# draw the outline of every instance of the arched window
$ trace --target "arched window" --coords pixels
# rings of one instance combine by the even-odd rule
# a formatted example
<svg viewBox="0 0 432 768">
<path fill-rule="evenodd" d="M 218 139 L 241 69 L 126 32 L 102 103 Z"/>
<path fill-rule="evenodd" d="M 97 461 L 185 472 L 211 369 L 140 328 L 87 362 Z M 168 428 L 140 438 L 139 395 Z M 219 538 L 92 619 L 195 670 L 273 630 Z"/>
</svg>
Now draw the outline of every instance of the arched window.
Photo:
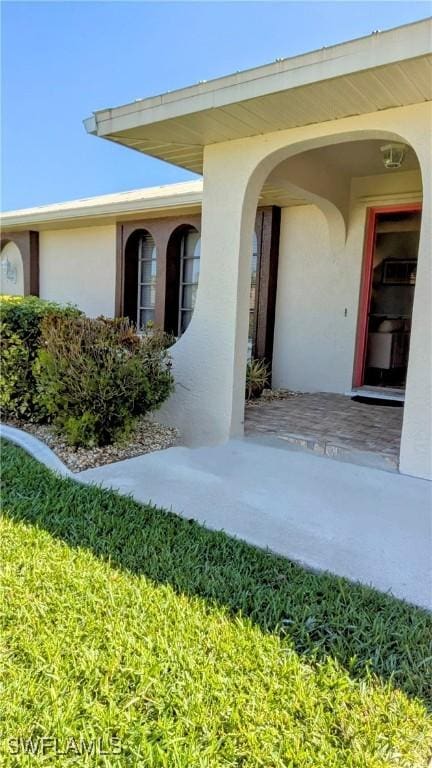
<svg viewBox="0 0 432 768">
<path fill-rule="evenodd" d="M 144 330 L 148 322 L 154 322 L 154 317 L 156 286 L 157 260 L 156 255 L 156 247 L 153 239 L 150 233 L 140 237 L 138 251 L 138 301 L 137 324 L 138 330 Z"/>
<path fill-rule="evenodd" d="M 132 322 L 136 323 L 137 331 L 145 331 L 148 322 L 154 322 L 156 292 L 157 258 L 155 242 L 151 234 L 143 230 L 138 230 L 131 235 L 126 243 L 125 258 L 124 303 L 124 314 L 129 317 Z"/>
<path fill-rule="evenodd" d="M 250 299 L 249 304 L 249 322 L 248 345 L 248 358 L 251 359 L 255 354 L 256 319 L 257 287 L 258 254 L 258 240 L 256 232 L 254 230 L 252 246 L 251 271 Z"/>
<path fill-rule="evenodd" d="M 187 328 L 191 319 L 195 305 L 197 291 L 199 279 L 200 265 L 200 235 L 194 228 L 189 228 L 183 233 L 180 243 L 180 270 L 179 301 L 178 324 L 178 336 L 182 335 Z"/>
</svg>

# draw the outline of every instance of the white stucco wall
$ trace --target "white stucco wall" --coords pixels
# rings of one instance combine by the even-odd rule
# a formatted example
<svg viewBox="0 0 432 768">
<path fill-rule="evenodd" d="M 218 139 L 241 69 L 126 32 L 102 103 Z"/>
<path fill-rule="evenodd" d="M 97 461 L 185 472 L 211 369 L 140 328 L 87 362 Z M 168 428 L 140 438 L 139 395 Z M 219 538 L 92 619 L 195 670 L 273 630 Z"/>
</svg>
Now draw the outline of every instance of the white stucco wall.
<svg viewBox="0 0 432 768">
<path fill-rule="evenodd" d="M 115 300 L 116 232 L 116 225 L 110 225 L 40 232 L 40 297 L 64 303 L 69 302 L 75 304 L 87 314 L 93 317 L 102 314 L 109 316 L 114 314 Z"/>
<path fill-rule="evenodd" d="M 273 365 L 273 386 L 302 391 L 344 392 L 349 383 L 350 338 L 352 334 L 352 282 L 350 271 L 344 268 L 343 258 L 334 259 L 330 248 L 328 226 L 323 213 L 314 204 L 282 209 Z M 349 305 L 349 316 L 345 317 L 345 308 Z"/>
<path fill-rule="evenodd" d="M 418 171 L 352 179 L 351 198 L 346 242 L 344 248 L 337 250 L 331 248 L 327 223 L 324 214 L 314 205 L 282 208 L 273 366 L 273 386 L 308 392 L 318 391 L 344 393 L 350 391 L 352 384 L 362 262 L 367 208 L 374 205 L 387 205 L 419 199 L 421 195 L 421 180 Z"/>
<path fill-rule="evenodd" d="M 250 245 L 259 195 L 268 176 L 279 163 L 303 151 L 340 142 L 365 139 L 402 140 L 412 147 L 419 159 L 423 182 L 423 214 L 420 237 L 417 280 L 414 302 L 410 352 L 400 456 L 400 472 L 421 477 L 432 477 L 431 454 L 431 422 L 427 417 L 432 411 L 431 353 L 432 349 L 430 223 L 432 201 L 430 143 L 431 109 L 429 104 L 421 103 L 247 138 L 209 145 L 204 148 L 204 186 L 202 216 L 202 264 L 195 312 L 188 330 L 172 350 L 177 389 L 160 413 L 160 417 L 179 428 L 185 441 L 192 445 L 216 443 L 243 434 L 245 372 L 246 368 L 250 282 Z M 366 207 L 391 203 L 392 191 L 380 191 L 377 183 L 370 193 L 362 193 L 352 205 L 345 228 L 345 219 L 334 215 L 336 207 L 319 205 L 329 223 L 333 258 L 340 261 L 340 252 L 345 252 L 343 267 L 356 263 L 358 289 L 361 267 Z M 353 339 L 357 313 L 346 305 L 344 295 L 341 309 L 347 306 Z M 396 196 L 399 202 L 413 199 L 411 190 Z M 398 176 L 393 173 L 385 184 L 391 184 Z M 351 372 L 354 353 L 353 343 L 351 349 Z M 357 260 L 351 262 L 351 249 Z"/>
<path fill-rule="evenodd" d="M 17 245 L 12 242 L 8 242 L 2 250 L 0 256 L 0 295 L 23 295 L 24 291 L 23 263 L 20 251 Z"/>
</svg>

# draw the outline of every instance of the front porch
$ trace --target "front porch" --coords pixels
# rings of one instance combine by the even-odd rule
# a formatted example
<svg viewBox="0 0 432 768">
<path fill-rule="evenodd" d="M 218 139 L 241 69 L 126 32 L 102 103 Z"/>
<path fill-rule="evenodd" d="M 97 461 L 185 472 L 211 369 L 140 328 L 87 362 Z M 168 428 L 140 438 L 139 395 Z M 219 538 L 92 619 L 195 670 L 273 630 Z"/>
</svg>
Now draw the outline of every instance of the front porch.
<svg viewBox="0 0 432 768">
<path fill-rule="evenodd" d="M 304 392 L 320 390 L 343 393 L 361 385 L 405 388 L 404 422 L 399 445 L 391 445 L 393 469 L 398 452 L 400 473 L 431 479 L 431 373 L 430 242 L 431 238 L 430 81 L 430 21 L 383 33 L 378 42 L 375 36 L 266 66 L 135 103 L 96 112 L 85 123 L 89 132 L 203 174 L 200 274 L 193 315 L 186 331 L 172 348 L 173 369 L 178 388 L 160 415 L 166 423 L 177 426 L 188 446 L 216 445 L 243 436 L 245 376 L 250 330 L 256 324 L 251 356 L 264 359 L 271 365 L 273 386 Z M 256 228 L 257 208 L 279 209 L 272 219 L 280 226 Z M 257 284 L 251 292 L 251 263 L 256 265 Z M 266 236 L 271 246 L 259 249 Z M 344 438 L 343 424 L 335 437 Z"/>
<path fill-rule="evenodd" d="M 258 440 L 277 447 L 289 447 L 312 452 L 317 455 L 326 456 L 353 463 L 394 471 L 398 470 L 403 411 L 396 401 L 394 406 L 357 402 L 345 395 L 325 393 L 292 393 L 280 399 L 261 398 L 245 405 L 245 436 L 252 440 Z"/>
</svg>

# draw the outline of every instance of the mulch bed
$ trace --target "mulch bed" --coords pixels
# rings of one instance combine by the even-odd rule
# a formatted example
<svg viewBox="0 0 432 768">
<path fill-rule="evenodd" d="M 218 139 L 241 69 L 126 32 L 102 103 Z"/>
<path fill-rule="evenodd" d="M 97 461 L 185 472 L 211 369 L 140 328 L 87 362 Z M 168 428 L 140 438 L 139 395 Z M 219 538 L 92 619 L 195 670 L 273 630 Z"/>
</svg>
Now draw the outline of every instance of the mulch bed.
<svg viewBox="0 0 432 768">
<path fill-rule="evenodd" d="M 179 435 L 178 431 L 174 428 L 162 425 L 144 417 L 137 421 L 135 428 L 126 441 L 118 442 L 108 446 L 89 448 L 74 448 L 67 445 L 62 437 L 58 435 L 52 426 L 44 424 L 38 424 L 16 419 L 8 419 L 4 424 L 24 430 L 47 444 L 63 463 L 73 472 L 77 472 L 130 458 L 171 447 L 177 444 Z"/>
<path fill-rule="evenodd" d="M 103 447 L 85 448 L 75 448 L 67 445 L 62 437 L 50 425 L 33 423 L 28 421 L 12 418 L 5 420 L 5 424 L 26 431 L 48 445 L 63 463 L 73 472 L 78 472 L 156 451 L 163 450 L 178 444 L 179 433 L 175 428 L 164 426 L 145 417 L 138 419 L 135 428 L 127 440 Z M 265 389 L 260 397 L 247 402 L 247 406 L 262 406 L 268 401 L 285 399 L 299 396 L 301 393 L 280 389 L 275 390 Z"/>
</svg>

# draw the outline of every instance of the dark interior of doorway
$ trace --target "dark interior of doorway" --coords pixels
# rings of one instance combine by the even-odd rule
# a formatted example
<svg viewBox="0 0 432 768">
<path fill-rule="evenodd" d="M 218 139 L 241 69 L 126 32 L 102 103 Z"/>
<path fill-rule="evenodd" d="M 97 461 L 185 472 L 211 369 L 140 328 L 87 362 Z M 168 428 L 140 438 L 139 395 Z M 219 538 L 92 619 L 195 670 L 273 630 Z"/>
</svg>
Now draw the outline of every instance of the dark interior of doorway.
<svg viewBox="0 0 432 768">
<path fill-rule="evenodd" d="M 407 372 L 410 340 L 412 311 L 417 268 L 417 260 L 420 225 L 420 211 L 397 211 L 377 214 L 372 269 L 372 280 L 368 313 L 368 327 L 363 386 L 390 388 L 404 391 Z"/>
</svg>

